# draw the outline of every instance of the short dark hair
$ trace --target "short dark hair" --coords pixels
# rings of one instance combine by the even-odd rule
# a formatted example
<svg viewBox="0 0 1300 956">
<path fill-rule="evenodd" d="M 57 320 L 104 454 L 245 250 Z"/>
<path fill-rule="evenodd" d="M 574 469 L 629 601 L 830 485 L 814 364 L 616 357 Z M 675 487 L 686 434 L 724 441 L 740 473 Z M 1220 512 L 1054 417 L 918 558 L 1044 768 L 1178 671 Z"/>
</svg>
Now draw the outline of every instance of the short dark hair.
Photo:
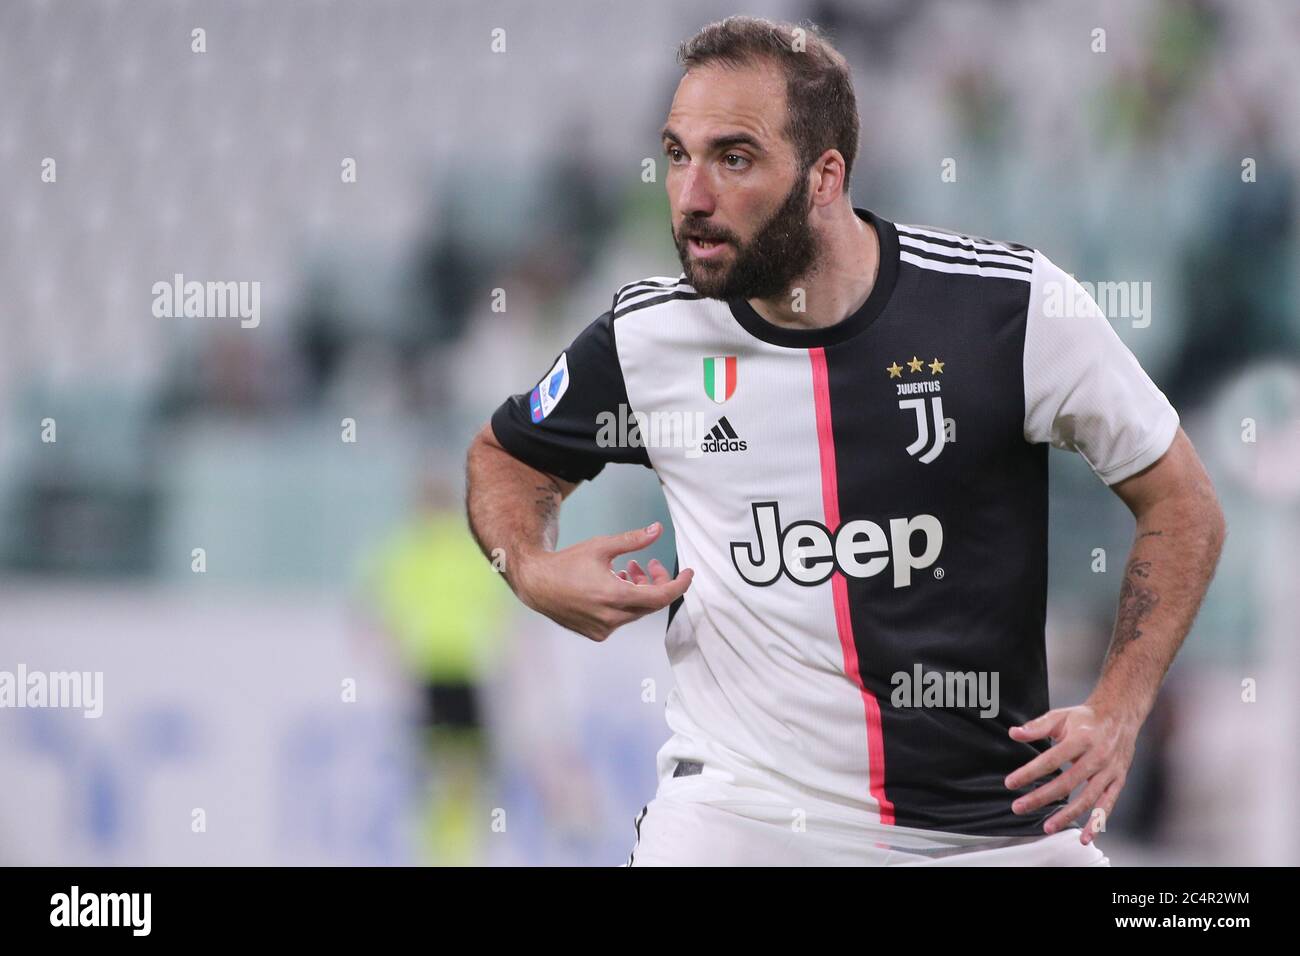
<svg viewBox="0 0 1300 956">
<path fill-rule="evenodd" d="M 735 16 L 708 25 L 680 45 L 676 55 L 685 70 L 715 62 L 734 67 L 749 65 L 764 59 L 776 62 L 785 73 L 788 115 L 786 134 L 795 147 L 804 173 L 828 149 L 835 148 L 844 156 L 844 187 L 846 192 L 859 143 L 859 120 L 849 64 L 810 21 L 800 25 L 744 16 Z M 795 38 L 800 38 L 800 49 L 796 50 Z"/>
</svg>

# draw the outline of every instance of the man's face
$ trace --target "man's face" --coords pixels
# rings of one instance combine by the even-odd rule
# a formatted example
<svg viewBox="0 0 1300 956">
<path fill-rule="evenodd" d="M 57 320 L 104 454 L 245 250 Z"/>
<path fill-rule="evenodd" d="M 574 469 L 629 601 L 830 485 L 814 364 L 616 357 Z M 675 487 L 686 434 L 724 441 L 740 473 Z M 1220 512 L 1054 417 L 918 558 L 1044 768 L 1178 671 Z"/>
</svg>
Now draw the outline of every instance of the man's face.
<svg viewBox="0 0 1300 956">
<path fill-rule="evenodd" d="M 786 292 L 796 278 L 806 273 L 816 256 L 817 242 L 809 223 L 809 177 L 799 166 L 795 149 L 785 136 L 786 86 L 778 68 L 767 64 L 734 68 L 711 64 L 690 70 L 680 82 L 664 130 L 663 145 L 669 163 L 666 180 L 674 238 L 688 282 L 705 297 L 721 299 L 771 299 Z"/>
</svg>

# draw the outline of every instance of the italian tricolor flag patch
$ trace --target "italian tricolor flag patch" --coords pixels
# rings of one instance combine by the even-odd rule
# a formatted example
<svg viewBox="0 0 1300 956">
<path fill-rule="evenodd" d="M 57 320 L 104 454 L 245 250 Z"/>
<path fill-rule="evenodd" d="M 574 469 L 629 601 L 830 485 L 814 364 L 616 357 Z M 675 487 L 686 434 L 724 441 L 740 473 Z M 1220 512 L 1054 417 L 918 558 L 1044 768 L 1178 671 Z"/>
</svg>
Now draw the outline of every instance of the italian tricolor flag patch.
<svg viewBox="0 0 1300 956">
<path fill-rule="evenodd" d="M 716 403 L 722 403 L 732 397 L 736 389 L 737 377 L 737 356 L 704 357 L 704 388 L 707 395 Z"/>
</svg>

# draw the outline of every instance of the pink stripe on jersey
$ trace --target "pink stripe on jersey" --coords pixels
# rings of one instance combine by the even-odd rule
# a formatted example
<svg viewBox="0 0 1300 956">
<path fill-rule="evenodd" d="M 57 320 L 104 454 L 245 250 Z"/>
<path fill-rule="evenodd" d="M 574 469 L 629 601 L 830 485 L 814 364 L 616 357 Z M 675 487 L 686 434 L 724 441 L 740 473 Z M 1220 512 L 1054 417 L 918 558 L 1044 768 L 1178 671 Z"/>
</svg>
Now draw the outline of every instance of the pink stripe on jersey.
<svg viewBox="0 0 1300 956">
<path fill-rule="evenodd" d="M 881 716 L 878 701 L 865 687 L 861 679 L 849 608 L 846 577 L 838 570 L 831 575 L 831 581 L 837 629 L 844 660 L 845 672 L 860 690 L 865 712 L 869 761 L 869 789 L 878 804 L 881 824 L 893 824 L 895 820 L 893 803 L 885 796 L 885 765 Z M 823 348 L 809 349 L 812 368 L 815 412 L 821 471 L 823 504 L 827 528 L 833 535 L 840 525 L 836 463 L 825 352 Z"/>
</svg>

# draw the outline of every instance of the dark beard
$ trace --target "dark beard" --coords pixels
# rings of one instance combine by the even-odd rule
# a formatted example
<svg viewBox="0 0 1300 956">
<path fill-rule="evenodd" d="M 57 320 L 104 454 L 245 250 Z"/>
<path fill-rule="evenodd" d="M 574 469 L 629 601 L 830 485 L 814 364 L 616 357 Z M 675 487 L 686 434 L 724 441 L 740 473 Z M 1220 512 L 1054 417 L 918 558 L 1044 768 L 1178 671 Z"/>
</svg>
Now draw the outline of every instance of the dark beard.
<svg viewBox="0 0 1300 956">
<path fill-rule="evenodd" d="M 818 247 L 817 238 L 810 226 L 808 211 L 809 181 L 806 174 L 801 174 L 781 205 L 748 243 L 741 245 L 729 231 L 713 229 L 706 220 L 687 219 L 674 237 L 682 266 L 690 286 L 707 298 L 726 300 L 745 299 L 772 299 L 787 293 L 795 280 L 806 273 L 815 260 Z M 688 237 L 730 242 L 735 257 L 730 267 L 693 260 L 685 244 Z"/>
</svg>

